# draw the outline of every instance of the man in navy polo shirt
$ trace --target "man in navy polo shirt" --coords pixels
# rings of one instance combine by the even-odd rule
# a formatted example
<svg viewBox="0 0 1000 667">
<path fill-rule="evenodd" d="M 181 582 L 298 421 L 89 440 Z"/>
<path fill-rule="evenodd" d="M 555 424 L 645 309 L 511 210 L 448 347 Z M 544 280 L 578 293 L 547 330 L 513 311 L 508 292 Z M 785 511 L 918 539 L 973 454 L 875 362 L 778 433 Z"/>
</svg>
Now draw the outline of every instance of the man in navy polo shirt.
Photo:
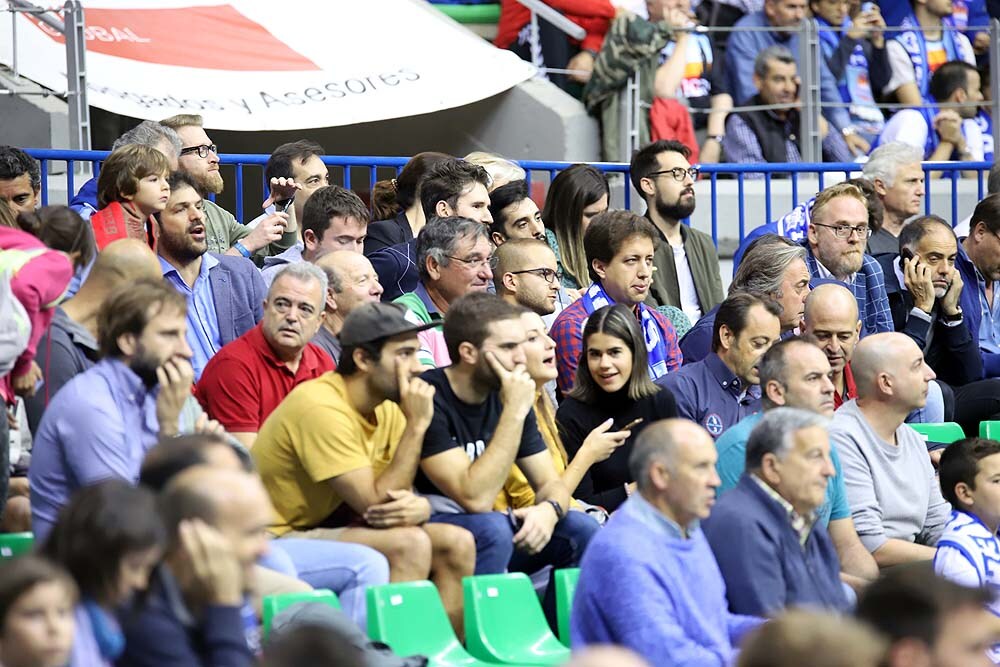
<svg viewBox="0 0 1000 667">
<path fill-rule="evenodd" d="M 319 348 L 310 342 L 322 323 L 327 285 L 326 272 L 311 263 L 288 264 L 278 273 L 271 286 L 264 304 L 264 314 L 261 323 L 239 338 L 221 349 L 209 362 L 201 379 L 196 386 L 196 395 L 205 410 L 248 448 L 252 447 L 261 426 L 270 414 L 295 386 L 334 369 L 332 359 Z"/>
<path fill-rule="evenodd" d="M 780 337 L 780 306 L 773 302 L 748 293 L 737 293 L 728 297 L 720 306 L 715 316 L 711 354 L 701 361 L 684 366 L 678 371 L 662 377 L 655 382 L 672 392 L 677 403 L 678 415 L 700 424 L 716 439 L 726 430 L 744 418 L 760 410 L 760 391 L 757 365 L 761 357 Z"/>
</svg>

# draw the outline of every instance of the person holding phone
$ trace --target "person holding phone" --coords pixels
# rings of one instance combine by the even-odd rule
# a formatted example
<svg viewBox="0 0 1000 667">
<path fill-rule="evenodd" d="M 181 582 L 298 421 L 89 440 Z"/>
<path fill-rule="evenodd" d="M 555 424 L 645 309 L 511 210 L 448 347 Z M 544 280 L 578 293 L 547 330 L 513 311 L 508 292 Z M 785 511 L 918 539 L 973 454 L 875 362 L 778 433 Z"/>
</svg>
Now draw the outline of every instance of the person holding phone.
<svg viewBox="0 0 1000 667">
<path fill-rule="evenodd" d="M 924 353 L 927 364 L 935 371 L 938 383 L 948 383 L 955 395 L 954 420 L 960 423 L 968 436 L 977 436 L 980 421 L 1000 419 L 1000 378 L 984 378 L 984 362 L 979 350 L 978 330 L 970 327 L 969 319 L 961 304 L 961 296 L 965 284 L 957 267 L 958 243 L 949 223 L 938 216 L 928 215 L 912 220 L 900 233 L 900 256 L 883 255 L 878 258 L 883 267 L 886 279 L 886 289 L 895 328 L 910 337 Z"/>
<path fill-rule="evenodd" d="M 648 378 L 646 345 L 639 323 L 628 307 L 620 304 L 599 308 L 588 319 L 583 331 L 583 348 L 573 388 L 559 407 L 556 416 L 560 436 L 568 454 L 575 461 L 578 456 L 590 456 L 594 445 L 593 434 L 603 429 L 617 438 L 624 435 L 623 443 L 603 460 L 595 461 L 581 478 L 575 495 L 588 503 L 599 505 L 611 513 L 630 495 L 627 486 L 634 482 L 629 471 L 628 462 L 635 439 L 644 428 L 658 420 L 676 417 L 678 413 L 673 394 L 669 390 L 660 388 Z"/>
</svg>

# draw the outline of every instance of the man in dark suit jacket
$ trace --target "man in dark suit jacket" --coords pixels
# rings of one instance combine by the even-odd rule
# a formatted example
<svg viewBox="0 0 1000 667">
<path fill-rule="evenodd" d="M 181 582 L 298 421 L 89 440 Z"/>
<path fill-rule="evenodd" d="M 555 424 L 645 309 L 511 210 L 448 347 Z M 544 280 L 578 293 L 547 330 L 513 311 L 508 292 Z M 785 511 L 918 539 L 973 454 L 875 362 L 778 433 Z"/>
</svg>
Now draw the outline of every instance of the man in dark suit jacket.
<svg viewBox="0 0 1000 667">
<path fill-rule="evenodd" d="M 171 192 L 165 210 L 157 215 L 157 252 L 165 280 L 186 296 L 188 303 L 187 320 L 188 324 L 187 339 L 193 353 L 192 362 L 197 380 L 208 361 L 222 346 L 234 340 L 255 326 L 262 319 L 262 305 L 267 291 L 263 279 L 253 263 L 239 257 L 207 253 L 206 227 L 202 198 L 189 176 L 176 171 L 170 178 Z"/>
<path fill-rule="evenodd" d="M 938 383 L 948 383 L 955 393 L 955 420 L 962 424 L 968 434 L 976 435 L 979 421 L 995 418 L 1000 411 L 1000 379 L 983 380 L 983 364 L 978 347 L 978 337 L 973 335 L 960 303 L 964 281 L 955 265 L 959 245 L 950 225 L 939 216 L 929 215 L 915 219 L 903 228 L 899 238 L 900 255 L 886 254 L 877 256 L 884 273 L 886 290 L 895 329 L 909 336 L 924 353 L 926 362 L 936 372 Z"/>
</svg>

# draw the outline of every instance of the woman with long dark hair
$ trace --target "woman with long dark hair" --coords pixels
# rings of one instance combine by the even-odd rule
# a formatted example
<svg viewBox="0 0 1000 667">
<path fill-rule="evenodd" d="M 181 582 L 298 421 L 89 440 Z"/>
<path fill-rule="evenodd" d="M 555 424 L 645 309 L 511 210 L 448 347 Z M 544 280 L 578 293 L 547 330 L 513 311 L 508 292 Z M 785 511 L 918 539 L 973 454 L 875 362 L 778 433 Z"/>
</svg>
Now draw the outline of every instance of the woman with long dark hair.
<svg viewBox="0 0 1000 667">
<path fill-rule="evenodd" d="M 584 233 L 592 218 L 609 208 L 610 188 L 603 174 L 593 166 L 585 164 L 576 164 L 559 173 L 550 184 L 542 213 L 548 243 L 555 252 L 563 286 L 569 289 L 585 288 L 590 282 L 583 242 Z"/>
<path fill-rule="evenodd" d="M 589 317 L 583 331 L 583 348 L 574 386 L 560 406 L 556 415 L 560 436 L 569 456 L 574 458 L 593 430 L 609 421 L 610 431 L 628 431 L 631 435 L 606 460 L 594 463 L 580 481 L 576 495 L 580 499 L 613 512 L 626 498 L 629 492 L 626 486 L 634 481 L 629 473 L 628 462 L 634 440 L 645 427 L 657 420 L 676 417 L 677 411 L 673 395 L 650 380 L 647 368 L 647 354 L 645 340 L 635 315 L 625 305 L 617 304 L 598 309 Z"/>
</svg>

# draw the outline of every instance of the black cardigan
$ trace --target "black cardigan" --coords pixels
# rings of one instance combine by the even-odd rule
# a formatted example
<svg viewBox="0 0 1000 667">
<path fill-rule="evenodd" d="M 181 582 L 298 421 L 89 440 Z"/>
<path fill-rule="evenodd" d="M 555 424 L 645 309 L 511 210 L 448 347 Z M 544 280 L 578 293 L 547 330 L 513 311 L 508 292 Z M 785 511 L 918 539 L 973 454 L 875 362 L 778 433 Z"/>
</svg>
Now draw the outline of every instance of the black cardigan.
<svg viewBox="0 0 1000 667">
<path fill-rule="evenodd" d="M 631 429 L 631 435 L 622 446 L 618 447 L 607 460 L 594 464 L 581 480 L 574 497 L 589 503 L 603 507 L 611 513 L 626 499 L 625 484 L 633 481 L 629 473 L 628 461 L 634 441 L 640 432 L 650 424 L 656 421 L 677 416 L 676 404 L 672 392 L 661 387 L 656 394 L 636 401 L 629 399 L 623 390 L 612 394 L 604 394 L 595 405 L 587 404 L 567 396 L 558 407 L 556 418 L 560 437 L 570 459 L 574 457 L 591 431 L 609 418 L 615 418 L 611 430 L 616 430 L 641 416 L 644 422 Z"/>
</svg>

